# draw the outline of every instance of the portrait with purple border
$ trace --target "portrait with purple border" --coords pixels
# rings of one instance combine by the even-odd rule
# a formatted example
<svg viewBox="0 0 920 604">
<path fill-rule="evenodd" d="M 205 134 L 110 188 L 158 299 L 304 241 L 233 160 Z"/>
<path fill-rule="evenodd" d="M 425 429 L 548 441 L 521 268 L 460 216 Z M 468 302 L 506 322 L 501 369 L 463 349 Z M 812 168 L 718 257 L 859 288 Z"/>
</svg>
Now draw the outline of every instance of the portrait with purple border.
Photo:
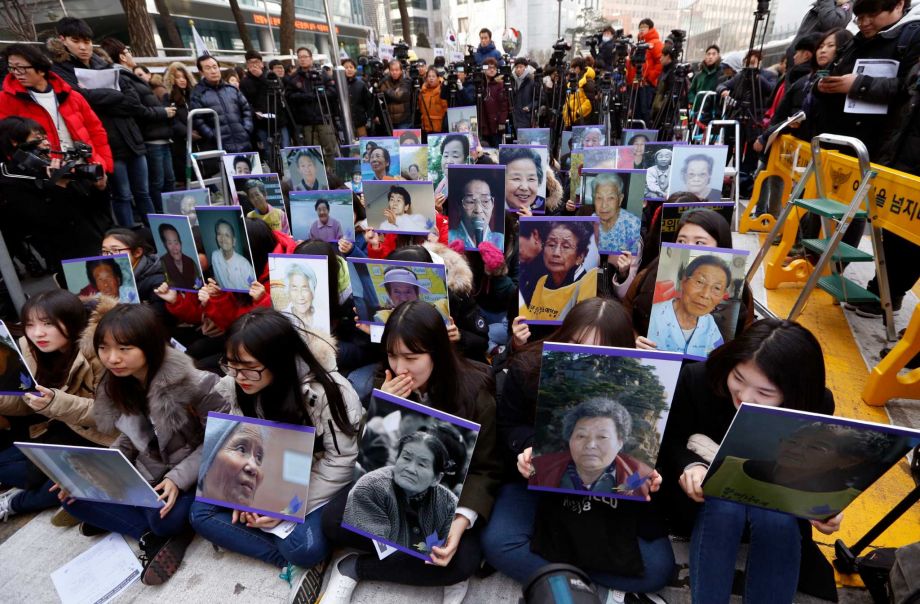
<svg viewBox="0 0 920 604">
<path fill-rule="evenodd" d="M 347 261 L 352 285 L 354 304 L 358 317 L 358 323 L 382 327 L 396 306 L 404 302 L 419 300 L 429 303 L 437 309 L 447 322 L 450 316 L 446 278 L 446 270 L 444 264 L 348 257 Z"/>
<path fill-rule="evenodd" d="M 148 214 L 148 218 L 157 253 L 166 281 L 170 288 L 179 291 L 196 291 L 204 285 L 203 273 L 189 217 L 182 215 Z"/>
<path fill-rule="evenodd" d="M 312 426 L 296 425 L 216 412 L 208 412 L 195 500 L 201 502 L 303 524 L 305 515 L 311 511 L 308 507 L 309 488 L 312 470 L 315 430 Z"/>
<path fill-rule="evenodd" d="M 222 290 L 247 293 L 252 283 L 256 278 L 242 208 L 238 206 L 209 206 L 195 208 L 199 221 L 201 239 L 205 255 L 208 259 L 215 281 Z"/>
<path fill-rule="evenodd" d="M 381 233 L 390 233 L 425 236 L 435 228 L 435 197 L 432 181 L 404 181 L 403 180 L 365 180 L 363 186 L 365 205 L 368 225 Z"/>
<path fill-rule="evenodd" d="M 756 405 L 742 402 L 710 466 L 702 485 L 705 496 L 766 508 L 806 519 L 824 521 L 838 514 L 920 443 L 920 431 L 897 426 L 843 418 L 777 407 Z"/>
<path fill-rule="evenodd" d="M 730 226 L 732 223 L 734 207 L 734 202 L 729 201 L 725 202 L 672 203 L 662 203 L 661 219 L 661 242 L 676 242 L 679 224 L 685 213 L 689 213 L 701 209 L 707 209 L 715 211 L 721 215 Z"/>
<path fill-rule="evenodd" d="M 499 163 L 506 167 L 505 176 L 505 207 L 509 212 L 516 213 L 521 209 L 528 208 L 535 214 L 542 214 L 545 210 L 546 191 L 549 166 L 548 148 L 540 145 L 499 145 Z"/>
<path fill-rule="evenodd" d="M 580 203 L 584 205 L 584 212 L 591 211 L 600 220 L 598 245 L 601 253 L 615 253 L 628 252 L 638 258 L 640 254 L 642 236 L 641 231 L 641 219 L 643 212 L 643 196 L 645 184 L 645 173 L 641 170 L 598 169 L 584 167 L 581 172 Z"/>
<path fill-rule="evenodd" d="M 68 290 L 82 298 L 92 297 L 102 294 L 115 298 L 122 303 L 136 303 L 140 302 L 131 260 L 126 253 L 61 260 L 61 264 Z"/>
<path fill-rule="evenodd" d="M 0 373 L 0 395 L 20 396 L 24 394 L 37 392 L 35 388 L 36 382 L 31 370 L 25 360 L 14 338 L 4 322 L 0 319 L 0 359 L 3 369 Z"/>
<path fill-rule="evenodd" d="M 528 324 L 560 325 L 565 316 L 577 302 L 596 296 L 600 256 L 597 243 L 598 239 L 599 221 L 596 216 L 522 216 L 519 221 L 519 313 Z"/>
<path fill-rule="evenodd" d="M 448 193 L 446 206 L 448 219 L 448 242 L 460 241 L 466 251 L 478 251 L 479 243 L 488 242 L 501 251 L 504 251 L 506 166 L 502 165 L 455 165 L 448 172 Z"/>
<path fill-rule="evenodd" d="M 534 472 L 527 487 L 534 490 L 646 501 L 660 446 L 683 359 L 679 354 L 664 352 L 546 342 L 543 346 L 533 448 Z"/>
<path fill-rule="evenodd" d="M 747 251 L 668 243 L 662 243 L 647 337 L 658 349 L 679 352 L 689 359 L 704 360 L 711 351 L 734 337 L 741 311 L 746 272 Z"/>
<path fill-rule="evenodd" d="M 550 140 L 550 128 L 521 128 L 517 130 L 517 143 L 524 145 L 538 145 L 549 146 Z"/>
<path fill-rule="evenodd" d="M 348 495 L 341 527 L 382 543 L 421 560 L 430 561 L 431 547 L 444 545 L 453 521 L 480 429 L 478 424 L 418 403 L 375 389 L 358 458 L 365 473 L 354 485 Z M 407 514 L 410 497 L 419 504 L 413 515 Z"/>
</svg>

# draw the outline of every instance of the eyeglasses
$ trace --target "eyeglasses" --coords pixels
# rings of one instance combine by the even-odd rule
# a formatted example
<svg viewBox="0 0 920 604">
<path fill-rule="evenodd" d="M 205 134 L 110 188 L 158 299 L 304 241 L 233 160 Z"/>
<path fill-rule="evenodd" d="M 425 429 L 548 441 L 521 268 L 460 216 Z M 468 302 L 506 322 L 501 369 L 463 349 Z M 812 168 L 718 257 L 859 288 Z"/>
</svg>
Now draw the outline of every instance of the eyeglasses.
<svg viewBox="0 0 920 604">
<path fill-rule="evenodd" d="M 130 251 L 130 248 L 125 247 L 123 248 L 107 248 L 109 249 L 103 248 L 101 251 L 101 255 L 105 256 L 109 256 L 126 253 Z"/>
<path fill-rule="evenodd" d="M 694 289 L 701 292 L 708 289 L 711 294 L 720 298 L 724 293 L 725 287 L 719 284 L 710 284 L 705 280 L 698 277 L 688 278 L 688 284 Z"/>
<path fill-rule="evenodd" d="M 223 372 L 228 376 L 234 378 L 239 375 L 245 379 L 256 381 L 261 380 L 263 372 L 267 370 L 265 366 L 260 369 L 252 369 L 248 368 L 242 369 L 238 369 L 230 366 L 226 360 L 220 360 L 219 365 Z"/>
<path fill-rule="evenodd" d="M 31 65 L 17 66 L 9 65 L 7 70 L 11 73 L 15 75 L 21 75 L 26 73 L 30 70 L 35 68 Z"/>
<path fill-rule="evenodd" d="M 462 198 L 462 204 L 466 207 L 472 207 L 477 205 L 482 206 L 486 206 L 490 205 L 494 203 L 494 196 L 483 196 L 479 197 L 470 195 L 467 195 Z"/>
</svg>

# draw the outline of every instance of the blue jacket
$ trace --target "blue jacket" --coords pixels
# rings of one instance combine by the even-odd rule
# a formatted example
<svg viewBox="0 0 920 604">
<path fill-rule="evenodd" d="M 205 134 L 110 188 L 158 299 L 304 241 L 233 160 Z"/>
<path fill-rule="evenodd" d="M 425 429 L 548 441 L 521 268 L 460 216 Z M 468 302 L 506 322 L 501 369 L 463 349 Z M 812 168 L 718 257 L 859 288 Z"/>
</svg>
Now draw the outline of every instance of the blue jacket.
<svg viewBox="0 0 920 604">
<path fill-rule="evenodd" d="M 503 65 L 502 55 L 495 47 L 494 42 L 490 42 L 486 47 L 479 46 L 474 53 L 474 58 L 477 64 L 478 65 L 482 65 L 487 58 L 495 58 L 498 62 L 499 67 Z"/>
<path fill-rule="evenodd" d="M 250 134 L 253 130 L 253 121 L 249 104 L 243 94 L 237 88 L 222 82 L 215 87 L 203 80 L 194 87 L 191 96 L 191 109 L 206 108 L 216 111 L 219 117 L 222 148 L 231 153 L 251 150 Z M 207 140 L 217 142 L 212 119 L 197 117 L 194 121 L 196 130 Z"/>
</svg>

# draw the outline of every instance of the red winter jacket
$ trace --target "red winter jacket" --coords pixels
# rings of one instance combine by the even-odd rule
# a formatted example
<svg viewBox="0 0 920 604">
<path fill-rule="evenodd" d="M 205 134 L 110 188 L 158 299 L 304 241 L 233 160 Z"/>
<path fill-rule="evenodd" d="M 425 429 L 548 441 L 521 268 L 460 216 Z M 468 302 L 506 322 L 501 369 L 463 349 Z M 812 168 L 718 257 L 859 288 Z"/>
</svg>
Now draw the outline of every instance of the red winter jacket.
<svg viewBox="0 0 920 604">
<path fill-rule="evenodd" d="M 92 162 L 102 165 L 106 173 L 112 173 L 114 169 L 113 156 L 108 142 L 108 138 L 101 122 L 82 95 L 74 93 L 72 87 L 54 73 L 48 72 L 46 77 L 57 98 L 60 114 L 64 124 L 75 142 L 82 142 L 91 146 L 93 150 Z M 15 116 L 32 119 L 41 125 L 45 131 L 52 149 L 60 151 L 60 138 L 51 115 L 40 105 L 34 99 L 12 74 L 8 74 L 3 83 L 3 88 L 0 94 L 0 119 Z"/>
<path fill-rule="evenodd" d="M 179 293 L 176 303 L 166 305 L 167 309 L 182 322 L 196 324 L 201 323 L 204 317 L 211 319 L 217 327 L 226 330 L 239 317 L 258 307 L 273 307 L 270 296 L 269 267 L 267 261 L 259 277 L 259 281 L 265 288 L 265 295 L 257 302 L 253 302 L 248 296 L 223 291 L 209 299 L 208 304 L 202 307 L 195 293 Z M 298 243 L 288 235 L 277 231 L 272 231 L 277 243 L 271 253 L 278 254 L 292 254 Z M 240 301 L 245 298 L 245 302 Z"/>
<path fill-rule="evenodd" d="M 662 51 L 664 46 L 656 29 L 652 28 L 644 36 L 641 41 L 649 44 L 646 54 L 642 75 L 643 82 L 653 87 L 657 87 L 658 80 L 662 72 L 663 67 L 661 63 Z M 627 83 L 632 84 L 635 77 L 635 70 L 631 63 L 627 61 Z"/>
</svg>

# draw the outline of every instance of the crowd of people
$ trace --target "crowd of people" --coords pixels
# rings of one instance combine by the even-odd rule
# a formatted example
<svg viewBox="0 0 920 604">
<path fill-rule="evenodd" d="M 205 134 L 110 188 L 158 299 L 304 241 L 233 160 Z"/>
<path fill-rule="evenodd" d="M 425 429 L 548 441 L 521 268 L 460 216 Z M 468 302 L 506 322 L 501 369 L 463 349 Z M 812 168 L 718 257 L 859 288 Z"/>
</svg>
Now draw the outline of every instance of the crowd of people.
<svg viewBox="0 0 920 604">
<path fill-rule="evenodd" d="M 241 234 L 220 220 L 209 234 L 192 225 L 205 278 L 198 288 L 175 287 L 196 269 L 175 228 L 149 229 L 149 215 L 164 214 L 163 194 L 185 187 L 186 149 L 224 149 L 230 156 L 255 151 L 271 162 L 273 139 L 322 147 L 325 167 L 308 158 L 298 178 L 309 191 L 323 169 L 329 189 L 349 189 L 330 163 L 341 154 L 335 126 L 336 84 L 326 71 L 314 68 L 311 49 L 299 48 L 295 68 L 248 51 L 244 68 L 224 70 L 216 58 L 204 54 L 194 67 L 172 62 L 161 76 L 138 64 L 124 43 L 109 37 L 94 47 L 92 29 L 81 19 L 63 18 L 47 48 L 13 43 L 3 53 L 7 72 L 0 94 L 0 162 L 20 170 L 25 155 L 50 157 L 49 164 L 19 178 L 0 176 L 0 229 L 15 255 L 32 246 L 55 274 L 65 259 L 128 254 L 139 301 L 118 301 L 118 289 L 86 296 L 55 288 L 30 297 L 22 309 L 19 347 L 38 384 L 33 394 L 0 396 L 0 485 L 0 518 L 56 508 L 50 522 L 91 535 L 112 532 L 138 539 L 145 585 L 161 584 L 175 574 L 194 535 L 282 570 L 294 602 L 315 602 L 329 564 L 323 604 L 347 603 L 360 580 L 443 587 L 445 604 L 462 602 L 471 576 L 495 570 L 523 583 L 552 561 L 572 564 L 585 570 L 608 602 L 643 602 L 671 581 L 676 566 L 668 534 L 691 537 L 690 582 L 695 602 L 728 602 L 739 543 L 750 534 L 745 601 L 790 602 L 797 590 L 834 600 L 834 574 L 812 539 L 812 527 L 828 535 L 839 529 L 843 517 L 806 521 L 753 506 L 705 498 L 701 485 L 710 463 L 687 443 L 695 435 L 719 444 L 741 402 L 833 415 L 821 344 L 796 322 L 756 318 L 746 285 L 732 340 L 714 336 L 698 361 L 684 360 L 646 502 L 536 492 L 526 488 L 534 473 L 534 422 L 543 342 L 646 349 L 662 346 L 649 331 L 662 241 L 660 210 L 649 203 L 640 216 L 624 211 L 624 182 L 617 176 L 597 177 L 590 191 L 596 208 L 575 204 L 559 161 L 517 149 L 505 164 L 517 179 L 546 183 L 545 198 L 530 184 L 507 187 L 503 231 L 492 224 L 487 239 L 448 246 L 447 205 L 456 198 L 476 212 L 503 202 L 469 183 L 462 196 L 439 193 L 428 236 L 383 233 L 368 225 L 363 195 L 353 191 L 355 237 L 293 239 L 284 209 L 261 204 L 243 220 L 251 261 L 235 292 L 222 289 Z M 920 51 L 920 27 L 903 0 L 815 1 L 777 81 L 767 68 L 757 72 L 759 93 L 768 100 L 763 132 L 801 108 L 810 116 L 795 133 L 805 139 L 822 131 L 859 137 L 877 162 L 917 174 L 915 74 Z M 477 424 L 480 430 L 464 487 L 457 500 L 444 542 L 431 548 L 427 565 L 400 551 L 380 559 L 370 540 L 342 527 L 350 494 L 378 477 L 359 453 L 377 404 L 373 387 Z M 207 414 L 212 411 L 315 428 L 316 440 L 305 521 L 283 537 L 274 531 L 280 520 L 195 500 Z M 392 60 L 376 88 L 360 77 L 354 59 L 343 60 L 356 134 L 420 126 L 424 137 L 445 131 L 448 104 L 475 105 L 473 84 L 462 70 L 449 82 L 440 63 L 425 69 L 416 105 L 401 61 Z M 161 496 L 161 510 L 74 499 L 11 444 L 20 441 L 118 448 Z M 563 84 L 565 73 L 534 81 L 535 64 L 514 58 L 510 99 L 499 71 L 505 61 L 484 28 L 474 57 L 485 78 L 477 132 L 483 147 L 499 146 L 508 129 L 537 126 L 541 91 Z M 446 265 L 449 319 L 419 297 L 420 285 L 412 271 L 393 272 L 383 281 L 394 304 L 376 338 L 358 317 L 347 257 Z M 578 91 L 567 98 L 566 127 L 599 122 L 595 78 L 614 63 L 612 27 L 592 54 L 570 62 Z M 691 292 L 701 290 L 713 308 L 732 283 L 732 272 L 717 261 L 701 261 L 682 274 L 671 314 L 682 320 Z M 639 87 L 641 109 L 649 119 L 674 53 L 645 18 L 638 36 L 649 44 Z M 730 222 L 712 209 L 695 209 L 680 217 L 677 244 L 732 249 Z M 273 309 L 269 255 L 320 256 L 328 266 L 328 280 L 300 271 L 288 286 L 289 313 Z M 895 309 L 918 277 L 912 243 L 886 232 L 885 247 Z M 706 90 L 731 96 L 741 76 L 727 77 L 717 45 L 709 47 L 689 83 L 687 105 Z M 433 460 L 429 473 L 443 475 L 454 451 L 440 434 L 400 440 L 399 449 Z M 526 321 L 518 294 L 569 299 L 560 324 Z M 419 495 L 390 482 L 393 512 L 409 527 L 425 526 Z M 861 58 L 898 58 L 897 76 L 883 79 L 850 73 Z M 846 96 L 888 103 L 888 113 L 856 118 L 842 113 Z M 320 288 L 330 299 L 329 333 L 304 327 Z M 615 254 L 598 254 L 599 239 L 570 220 L 595 213 Z M 86 176 L 54 177 L 59 167 L 83 149 L 83 165 L 102 167 Z M 495 162 L 462 136 L 442 141 L 483 165 Z M 119 86 L 90 87 L 83 70 L 112 70 Z M 695 314 L 670 335 L 688 346 L 698 328 Z M 672 190 L 667 202 L 704 202 L 706 194 Z M 594 292 L 571 279 L 581 270 L 597 281 Z M 188 118 L 199 107 L 219 114 L 219 130 L 207 116 Z M 244 185 L 264 202 L 264 185 L 253 179 Z M 396 203 L 411 204 L 405 188 L 390 188 Z M 329 201 L 314 202 L 319 219 L 329 219 Z M 291 112 L 270 114 L 279 93 Z M 203 253 L 204 236 L 219 243 L 210 258 Z M 843 28 L 853 14 L 860 31 L 854 37 Z M 523 219 L 536 212 L 550 219 L 545 226 Z M 160 259 L 154 252 L 155 237 L 170 251 Z M 746 56 L 746 67 L 759 68 L 757 51 Z M 750 147 L 761 153 L 765 139 L 754 137 Z M 877 317 L 877 303 L 857 308 Z M 862 225 L 854 222 L 850 237 L 862 236 Z"/>
</svg>

